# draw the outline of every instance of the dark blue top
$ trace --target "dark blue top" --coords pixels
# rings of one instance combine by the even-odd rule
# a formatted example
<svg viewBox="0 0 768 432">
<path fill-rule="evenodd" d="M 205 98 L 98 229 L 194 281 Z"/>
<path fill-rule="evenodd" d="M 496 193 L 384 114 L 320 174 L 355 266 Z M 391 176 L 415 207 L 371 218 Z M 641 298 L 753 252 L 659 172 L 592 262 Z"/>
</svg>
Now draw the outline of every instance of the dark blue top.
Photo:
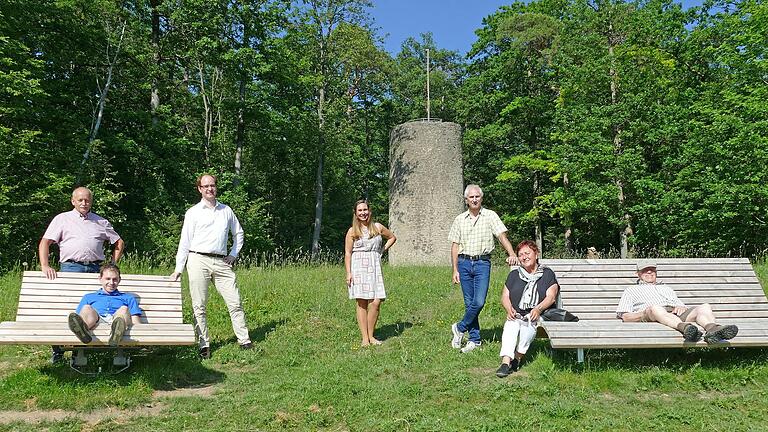
<svg viewBox="0 0 768 432">
<path fill-rule="evenodd" d="M 109 293 L 100 288 L 97 292 L 85 294 L 77 307 L 76 311 L 78 314 L 85 305 L 89 305 L 94 308 L 99 315 L 104 316 L 110 314 L 114 314 L 121 306 L 127 306 L 131 315 L 142 315 L 142 312 L 135 297 L 131 294 L 119 292 L 118 290 Z"/>
</svg>

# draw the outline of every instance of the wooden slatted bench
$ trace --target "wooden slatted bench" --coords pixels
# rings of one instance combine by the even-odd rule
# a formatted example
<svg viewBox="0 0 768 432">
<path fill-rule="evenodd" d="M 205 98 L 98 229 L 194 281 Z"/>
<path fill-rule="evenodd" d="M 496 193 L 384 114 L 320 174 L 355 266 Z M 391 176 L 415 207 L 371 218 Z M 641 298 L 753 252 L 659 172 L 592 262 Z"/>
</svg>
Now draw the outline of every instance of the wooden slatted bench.
<svg viewBox="0 0 768 432">
<path fill-rule="evenodd" d="M 75 365 L 85 366 L 84 348 L 109 348 L 108 341 L 111 327 L 101 322 L 92 330 L 93 341 L 85 346 L 68 328 L 67 319 L 69 313 L 74 311 L 84 294 L 98 290 L 100 286 L 97 274 L 58 272 L 56 280 L 49 280 L 39 271 L 25 271 L 23 276 L 17 312 L 16 321 L 0 323 L 0 344 L 51 345 L 60 345 L 63 349 L 76 351 Z M 165 276 L 123 274 L 118 290 L 136 295 L 143 313 L 140 324 L 127 329 L 119 344 L 120 348 L 164 345 L 192 345 L 196 343 L 193 325 L 183 323 L 181 286 L 180 281 L 172 281 Z"/>
<path fill-rule="evenodd" d="M 576 349 L 578 362 L 584 362 L 584 349 L 617 348 L 668 348 L 698 346 L 708 346 L 703 340 L 697 343 L 686 343 L 679 332 L 657 323 L 625 323 L 616 318 L 616 308 L 624 289 L 636 283 L 636 259 L 608 259 L 588 260 L 548 259 L 541 262 L 554 270 L 561 287 L 560 298 L 561 306 L 579 317 L 580 322 L 543 322 L 542 324 L 553 349 Z M 711 305 L 718 322 L 738 325 L 739 335 L 732 340 L 714 345 L 741 347 L 768 346 L 768 301 L 748 258 L 680 258 L 676 259 L 656 259 L 659 282 L 671 286 L 682 301 L 689 307 L 707 303 Z"/>
</svg>

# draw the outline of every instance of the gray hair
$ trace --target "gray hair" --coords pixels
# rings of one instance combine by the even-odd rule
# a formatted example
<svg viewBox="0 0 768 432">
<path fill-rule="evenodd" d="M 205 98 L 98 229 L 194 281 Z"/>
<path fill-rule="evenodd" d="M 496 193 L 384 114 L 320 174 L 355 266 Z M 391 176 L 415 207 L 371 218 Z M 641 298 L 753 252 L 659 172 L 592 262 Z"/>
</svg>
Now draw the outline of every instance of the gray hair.
<svg viewBox="0 0 768 432">
<path fill-rule="evenodd" d="M 467 185 L 464 191 L 464 199 L 468 198 L 470 190 L 475 189 L 479 192 L 480 196 L 483 197 L 483 192 L 479 185 L 475 184 L 470 184 L 468 185 Z"/>
</svg>

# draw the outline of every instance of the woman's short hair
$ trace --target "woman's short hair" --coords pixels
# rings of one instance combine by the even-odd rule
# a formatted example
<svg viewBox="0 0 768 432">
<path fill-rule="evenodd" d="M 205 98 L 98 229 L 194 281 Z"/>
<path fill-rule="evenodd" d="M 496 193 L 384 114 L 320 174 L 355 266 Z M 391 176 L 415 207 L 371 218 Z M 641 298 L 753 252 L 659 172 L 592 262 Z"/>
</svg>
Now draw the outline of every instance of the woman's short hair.
<svg viewBox="0 0 768 432">
<path fill-rule="evenodd" d="M 540 252 L 539 249 L 537 245 L 534 241 L 530 240 L 522 240 L 517 246 L 515 251 L 519 251 L 521 248 L 526 246 L 536 253 L 538 256 Z"/>
</svg>

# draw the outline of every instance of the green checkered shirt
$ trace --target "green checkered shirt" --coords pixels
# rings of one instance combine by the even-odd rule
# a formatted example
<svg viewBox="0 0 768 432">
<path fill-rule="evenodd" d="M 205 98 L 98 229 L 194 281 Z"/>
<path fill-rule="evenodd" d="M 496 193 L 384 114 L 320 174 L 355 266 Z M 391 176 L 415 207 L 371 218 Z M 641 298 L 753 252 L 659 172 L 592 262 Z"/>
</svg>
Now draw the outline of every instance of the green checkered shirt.
<svg viewBox="0 0 768 432">
<path fill-rule="evenodd" d="M 479 255 L 490 254 L 495 245 L 494 238 L 507 231 L 507 229 L 497 214 L 493 211 L 485 208 L 481 208 L 477 218 L 473 223 L 468 210 L 456 217 L 452 225 L 448 236 L 450 241 L 459 245 L 459 253 L 469 255 Z"/>
</svg>

